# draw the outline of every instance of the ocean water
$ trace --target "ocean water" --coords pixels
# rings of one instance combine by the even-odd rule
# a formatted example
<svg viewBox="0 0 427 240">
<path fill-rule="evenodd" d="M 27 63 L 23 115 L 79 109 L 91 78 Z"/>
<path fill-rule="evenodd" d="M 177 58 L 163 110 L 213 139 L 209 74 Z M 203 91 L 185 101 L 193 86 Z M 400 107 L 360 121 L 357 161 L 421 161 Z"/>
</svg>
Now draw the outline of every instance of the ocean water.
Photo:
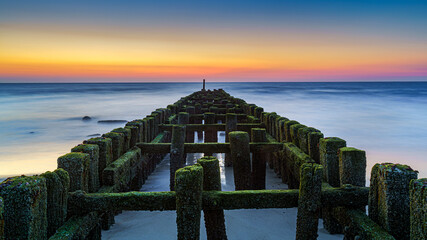
<svg viewBox="0 0 427 240">
<path fill-rule="evenodd" d="M 245 99 L 249 103 L 254 103 L 270 112 L 276 112 L 280 115 L 320 130 L 328 137 L 339 137 L 347 140 L 347 145 L 365 150 L 367 154 L 368 166 L 367 175 L 375 162 L 390 162 L 406 164 L 419 171 L 419 177 L 427 177 L 427 82 L 335 83 L 208 83 L 206 87 L 211 89 L 222 88 L 234 96 Z M 35 174 L 56 168 L 56 161 L 59 156 L 69 152 L 71 148 L 94 134 L 103 134 L 117 127 L 122 127 L 124 123 L 104 124 L 97 123 L 98 120 L 130 120 L 142 118 L 157 108 L 164 107 L 182 97 L 200 89 L 202 84 L 196 83 L 122 83 L 88 84 L 0 84 L 0 178 L 24 174 Z M 81 121 L 82 116 L 91 116 L 91 121 Z"/>
</svg>

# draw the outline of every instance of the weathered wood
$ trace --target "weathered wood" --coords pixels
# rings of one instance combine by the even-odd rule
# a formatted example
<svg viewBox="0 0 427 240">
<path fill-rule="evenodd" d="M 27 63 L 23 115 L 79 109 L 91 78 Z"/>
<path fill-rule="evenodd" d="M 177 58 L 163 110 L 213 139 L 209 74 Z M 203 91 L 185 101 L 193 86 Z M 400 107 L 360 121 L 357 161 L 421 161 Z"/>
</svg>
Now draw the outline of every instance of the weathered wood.
<svg viewBox="0 0 427 240">
<path fill-rule="evenodd" d="M 369 217 L 376 222 L 397 239 L 410 239 L 410 224 L 409 191 L 409 185 L 410 181 L 417 178 L 417 172 L 413 170 L 408 166 L 404 165 L 388 163 L 374 165 L 371 172 L 371 178 L 369 200 Z"/>
<path fill-rule="evenodd" d="M 186 160 L 186 156 L 184 148 L 184 145 L 186 137 L 186 127 L 182 125 L 177 125 L 173 127 L 172 134 L 172 143 L 167 145 L 170 145 L 170 150 L 169 148 L 170 154 L 170 190 L 172 191 L 174 190 L 175 182 L 175 172 L 180 168 L 185 165 Z"/>
<path fill-rule="evenodd" d="M 197 161 L 203 168 L 203 191 L 221 191 L 221 183 L 219 163 L 218 159 L 214 157 L 209 156 L 205 156 Z M 207 238 L 209 240 L 223 240 L 227 239 L 225 224 L 224 211 L 221 209 L 217 210 L 204 210 L 205 228 L 206 226 Z"/>
<path fill-rule="evenodd" d="M 251 189 L 251 162 L 250 157 L 249 136 L 247 132 L 236 131 L 229 133 L 230 146 L 230 150 L 233 167 L 234 176 L 235 190 L 247 190 Z"/>
<path fill-rule="evenodd" d="M 252 156 L 252 171 L 251 176 L 252 188 L 256 190 L 265 189 L 266 175 L 266 155 L 269 154 L 260 149 L 261 150 L 257 150 L 253 151 Z M 263 142 L 267 142 L 266 132 L 265 128 L 253 128 L 251 132 L 251 138 L 253 142 L 259 143 Z"/>
<path fill-rule="evenodd" d="M 223 153 L 230 153 L 230 143 L 185 143 L 184 145 L 185 153 L 204 153 L 208 152 Z M 136 145 L 141 149 L 143 153 L 169 153 L 170 149 L 171 143 L 137 143 Z M 249 143 L 251 152 L 258 151 L 278 151 L 283 149 L 283 144 L 279 143 L 266 142 L 264 143 Z"/>
<path fill-rule="evenodd" d="M 175 200 L 175 192 L 171 191 L 169 192 L 137 192 L 115 193 L 92 193 L 86 194 L 82 192 L 74 192 L 69 194 L 68 204 L 70 209 L 74 212 L 79 212 L 83 214 L 93 211 L 124 210 L 151 211 L 176 210 Z M 298 207 L 299 189 L 294 189 L 290 190 L 253 190 L 231 191 L 203 191 L 203 209 L 208 209 L 215 210 L 222 209 L 227 210 L 242 209 L 281 208 L 289 208 Z M 330 188 L 322 189 L 321 196 L 321 207 L 349 207 L 356 208 L 362 206 L 366 206 L 368 203 L 369 187 L 354 187 L 352 188 Z"/>
<path fill-rule="evenodd" d="M 227 113 L 226 116 L 226 123 L 225 134 L 226 134 L 225 138 L 225 142 L 229 142 L 229 133 L 231 133 L 233 131 L 237 131 L 237 115 L 234 113 Z M 231 154 L 225 153 L 224 165 L 227 167 L 232 166 L 232 159 L 230 155 Z"/>
<path fill-rule="evenodd" d="M 198 164 L 179 169 L 176 173 L 175 181 L 176 197 L 176 208 L 177 218 L 176 218 L 178 234 L 178 240 L 195 240 L 200 238 L 200 222 L 202 206 L 203 178 L 203 168 Z"/>
<path fill-rule="evenodd" d="M 321 186 L 323 170 L 322 166 L 318 164 L 312 163 L 306 163 L 301 166 L 300 180 L 299 195 L 298 205 L 297 224 L 297 228 L 296 239 L 298 240 L 317 239 L 318 223 L 321 201 Z"/>
</svg>

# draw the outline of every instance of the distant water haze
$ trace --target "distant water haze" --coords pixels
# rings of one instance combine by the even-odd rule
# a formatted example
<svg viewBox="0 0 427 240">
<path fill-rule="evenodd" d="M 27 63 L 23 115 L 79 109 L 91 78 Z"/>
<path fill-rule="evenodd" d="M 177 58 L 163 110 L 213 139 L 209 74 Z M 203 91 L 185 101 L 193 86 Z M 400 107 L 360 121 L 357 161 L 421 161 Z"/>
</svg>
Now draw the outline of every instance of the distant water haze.
<svg viewBox="0 0 427 240">
<path fill-rule="evenodd" d="M 367 151 L 368 162 L 367 175 L 374 163 L 387 162 L 407 164 L 419 172 L 419 177 L 427 177 L 427 82 L 335 83 L 208 83 L 207 88 L 221 88 L 233 95 L 262 107 L 269 112 L 276 112 L 280 115 L 318 129 L 322 131 L 326 137 L 340 137 L 347 141 L 347 145 Z M 0 84 L 0 178 L 24 174 L 36 174 L 55 169 L 58 157 L 69 152 L 71 148 L 80 143 L 90 135 L 107 133 L 114 128 L 122 127 L 124 123 L 99 124 L 99 120 L 130 120 L 142 118 L 158 108 L 164 107 L 201 88 L 200 83 L 132 83 L 86 84 Z M 83 116 L 90 116 L 92 120 L 82 121 Z"/>
</svg>

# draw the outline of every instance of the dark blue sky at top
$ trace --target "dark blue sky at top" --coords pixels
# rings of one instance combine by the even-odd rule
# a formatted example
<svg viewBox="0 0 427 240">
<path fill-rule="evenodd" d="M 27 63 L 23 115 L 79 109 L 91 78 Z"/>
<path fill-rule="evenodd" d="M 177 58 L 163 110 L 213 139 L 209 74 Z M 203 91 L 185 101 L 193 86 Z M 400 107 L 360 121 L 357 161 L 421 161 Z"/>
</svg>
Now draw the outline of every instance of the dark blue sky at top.
<svg viewBox="0 0 427 240">
<path fill-rule="evenodd" d="M 382 1 L 277 1 L 143 1 L 132 0 L 118 1 L 36 1 L 32 0 L 14 1 L 8 1 L 0 0 L 0 23 L 62 24 L 63 23 L 79 25 L 93 25 L 136 26 L 140 25 L 163 26 L 216 27 L 231 27 L 242 26 L 247 28 L 254 27 L 279 27 L 283 25 L 290 25 L 303 28 L 340 28 L 344 31 L 348 28 L 359 28 L 368 31 L 380 27 L 391 30 L 395 29 L 426 33 L 427 15 L 427 1 L 398 1 L 394 0 Z"/>
</svg>

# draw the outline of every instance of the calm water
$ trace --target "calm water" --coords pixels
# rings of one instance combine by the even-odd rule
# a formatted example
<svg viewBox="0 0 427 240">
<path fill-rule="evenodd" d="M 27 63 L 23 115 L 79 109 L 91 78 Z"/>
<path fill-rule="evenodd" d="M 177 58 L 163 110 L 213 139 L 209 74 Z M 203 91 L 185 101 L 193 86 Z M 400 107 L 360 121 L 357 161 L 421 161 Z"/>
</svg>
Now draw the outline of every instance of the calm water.
<svg viewBox="0 0 427 240">
<path fill-rule="evenodd" d="M 368 172 L 373 164 L 379 162 L 392 162 L 408 164 L 420 172 L 418 177 L 427 177 L 427 82 L 422 83 L 207 83 L 209 89 L 222 88 L 231 94 L 263 107 L 265 111 L 276 112 L 281 115 L 319 129 L 328 137 L 336 136 L 345 139 L 348 145 L 367 151 Z M 91 134 L 102 134 L 125 124 L 98 124 L 97 120 L 130 120 L 141 118 L 151 113 L 154 109 L 167 106 L 182 97 L 200 89 L 202 84 L 188 83 L 143 83 L 139 84 L 128 83 L 124 84 L 0 84 L 0 177 L 24 174 L 33 174 L 55 169 L 57 157 L 70 151 L 72 147 L 80 143 Z M 82 121 L 81 118 L 86 115 L 92 117 L 92 121 Z"/>
</svg>

